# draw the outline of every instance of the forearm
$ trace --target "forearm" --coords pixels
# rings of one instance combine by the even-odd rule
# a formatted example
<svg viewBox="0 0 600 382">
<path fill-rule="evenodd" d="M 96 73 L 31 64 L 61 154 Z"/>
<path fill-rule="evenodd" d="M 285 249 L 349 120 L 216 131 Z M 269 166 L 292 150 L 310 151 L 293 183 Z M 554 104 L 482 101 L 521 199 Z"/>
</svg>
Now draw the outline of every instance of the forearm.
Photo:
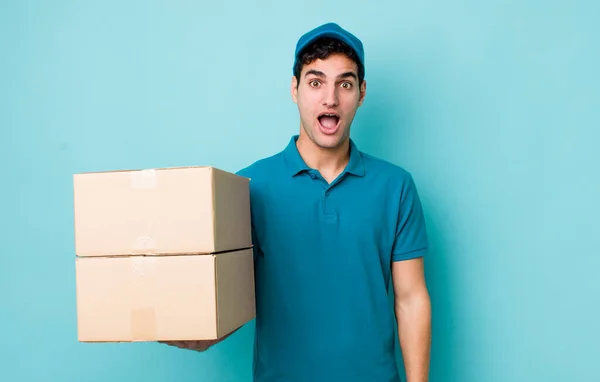
<svg viewBox="0 0 600 382">
<path fill-rule="evenodd" d="M 407 382 L 424 382 L 428 381 L 430 357 L 431 339 L 431 305 L 429 296 L 426 290 L 416 295 L 407 297 L 397 302 L 395 307 L 398 324 L 398 330 L 399 340 L 406 372 Z"/>
</svg>

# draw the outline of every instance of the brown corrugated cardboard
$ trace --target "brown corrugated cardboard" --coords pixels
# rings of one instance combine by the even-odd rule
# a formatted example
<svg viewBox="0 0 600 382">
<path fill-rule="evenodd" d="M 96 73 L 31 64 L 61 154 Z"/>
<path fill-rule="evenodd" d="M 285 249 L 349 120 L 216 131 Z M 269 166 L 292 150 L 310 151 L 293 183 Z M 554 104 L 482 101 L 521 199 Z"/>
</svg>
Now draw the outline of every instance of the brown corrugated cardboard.
<svg viewBox="0 0 600 382">
<path fill-rule="evenodd" d="M 250 221 L 249 179 L 208 166 L 159 169 L 87 173 L 74 175 L 74 204 L 75 244 L 77 256 L 105 256 L 139 254 L 162 255 L 213 253 L 252 247 Z"/>
<path fill-rule="evenodd" d="M 255 307 L 253 257 L 251 249 L 214 254 L 170 256 L 81 257 L 76 259 L 76 282 L 78 329 L 78 339 L 83 342 L 119 342 L 216 339 L 226 335 L 255 317 Z"/>
</svg>

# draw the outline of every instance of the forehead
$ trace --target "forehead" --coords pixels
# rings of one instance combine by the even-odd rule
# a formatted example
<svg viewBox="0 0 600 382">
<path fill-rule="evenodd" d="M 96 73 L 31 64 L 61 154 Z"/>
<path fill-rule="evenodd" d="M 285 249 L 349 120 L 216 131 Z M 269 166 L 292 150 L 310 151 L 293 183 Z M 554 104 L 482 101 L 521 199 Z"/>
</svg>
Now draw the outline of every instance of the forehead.
<svg viewBox="0 0 600 382">
<path fill-rule="evenodd" d="M 322 72 L 327 76 L 335 77 L 336 76 L 343 73 L 351 72 L 358 73 L 358 67 L 356 63 L 345 55 L 341 54 L 333 54 L 324 59 L 317 59 L 302 68 L 302 75 L 303 75 L 310 70 L 316 70 Z"/>
</svg>

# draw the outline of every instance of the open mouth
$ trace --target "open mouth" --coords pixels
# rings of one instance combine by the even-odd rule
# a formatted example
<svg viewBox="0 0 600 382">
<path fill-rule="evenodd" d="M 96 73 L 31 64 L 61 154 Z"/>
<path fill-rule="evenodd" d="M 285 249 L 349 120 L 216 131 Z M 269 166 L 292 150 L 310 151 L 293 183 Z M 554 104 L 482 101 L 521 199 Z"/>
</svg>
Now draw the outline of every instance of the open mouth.
<svg viewBox="0 0 600 382">
<path fill-rule="evenodd" d="M 340 119 L 339 115 L 336 113 L 323 113 L 318 116 L 318 118 L 319 122 L 322 128 L 323 129 L 328 132 L 332 132 L 336 130 L 338 126 Z"/>
</svg>

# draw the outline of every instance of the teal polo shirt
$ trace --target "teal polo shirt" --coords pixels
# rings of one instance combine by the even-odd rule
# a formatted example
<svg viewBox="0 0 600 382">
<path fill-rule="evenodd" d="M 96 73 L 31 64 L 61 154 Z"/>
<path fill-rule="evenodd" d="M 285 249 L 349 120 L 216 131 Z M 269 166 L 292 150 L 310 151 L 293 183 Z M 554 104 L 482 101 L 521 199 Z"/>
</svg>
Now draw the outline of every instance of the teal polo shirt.
<svg viewBox="0 0 600 382">
<path fill-rule="evenodd" d="M 254 163 L 237 173 L 250 179 L 252 220 L 255 255 L 256 302 L 257 308 L 254 354 L 254 381 L 262 382 L 399 382 L 395 353 L 395 321 L 388 293 L 391 280 L 391 262 L 416 258 L 424 255 L 428 245 L 425 225 L 419 197 L 411 175 L 400 167 L 361 152 L 351 139 L 349 164 L 336 180 L 328 184 L 315 169 L 308 167 L 297 150 L 296 143 L 298 136 L 294 136 L 283 151 Z"/>
</svg>

